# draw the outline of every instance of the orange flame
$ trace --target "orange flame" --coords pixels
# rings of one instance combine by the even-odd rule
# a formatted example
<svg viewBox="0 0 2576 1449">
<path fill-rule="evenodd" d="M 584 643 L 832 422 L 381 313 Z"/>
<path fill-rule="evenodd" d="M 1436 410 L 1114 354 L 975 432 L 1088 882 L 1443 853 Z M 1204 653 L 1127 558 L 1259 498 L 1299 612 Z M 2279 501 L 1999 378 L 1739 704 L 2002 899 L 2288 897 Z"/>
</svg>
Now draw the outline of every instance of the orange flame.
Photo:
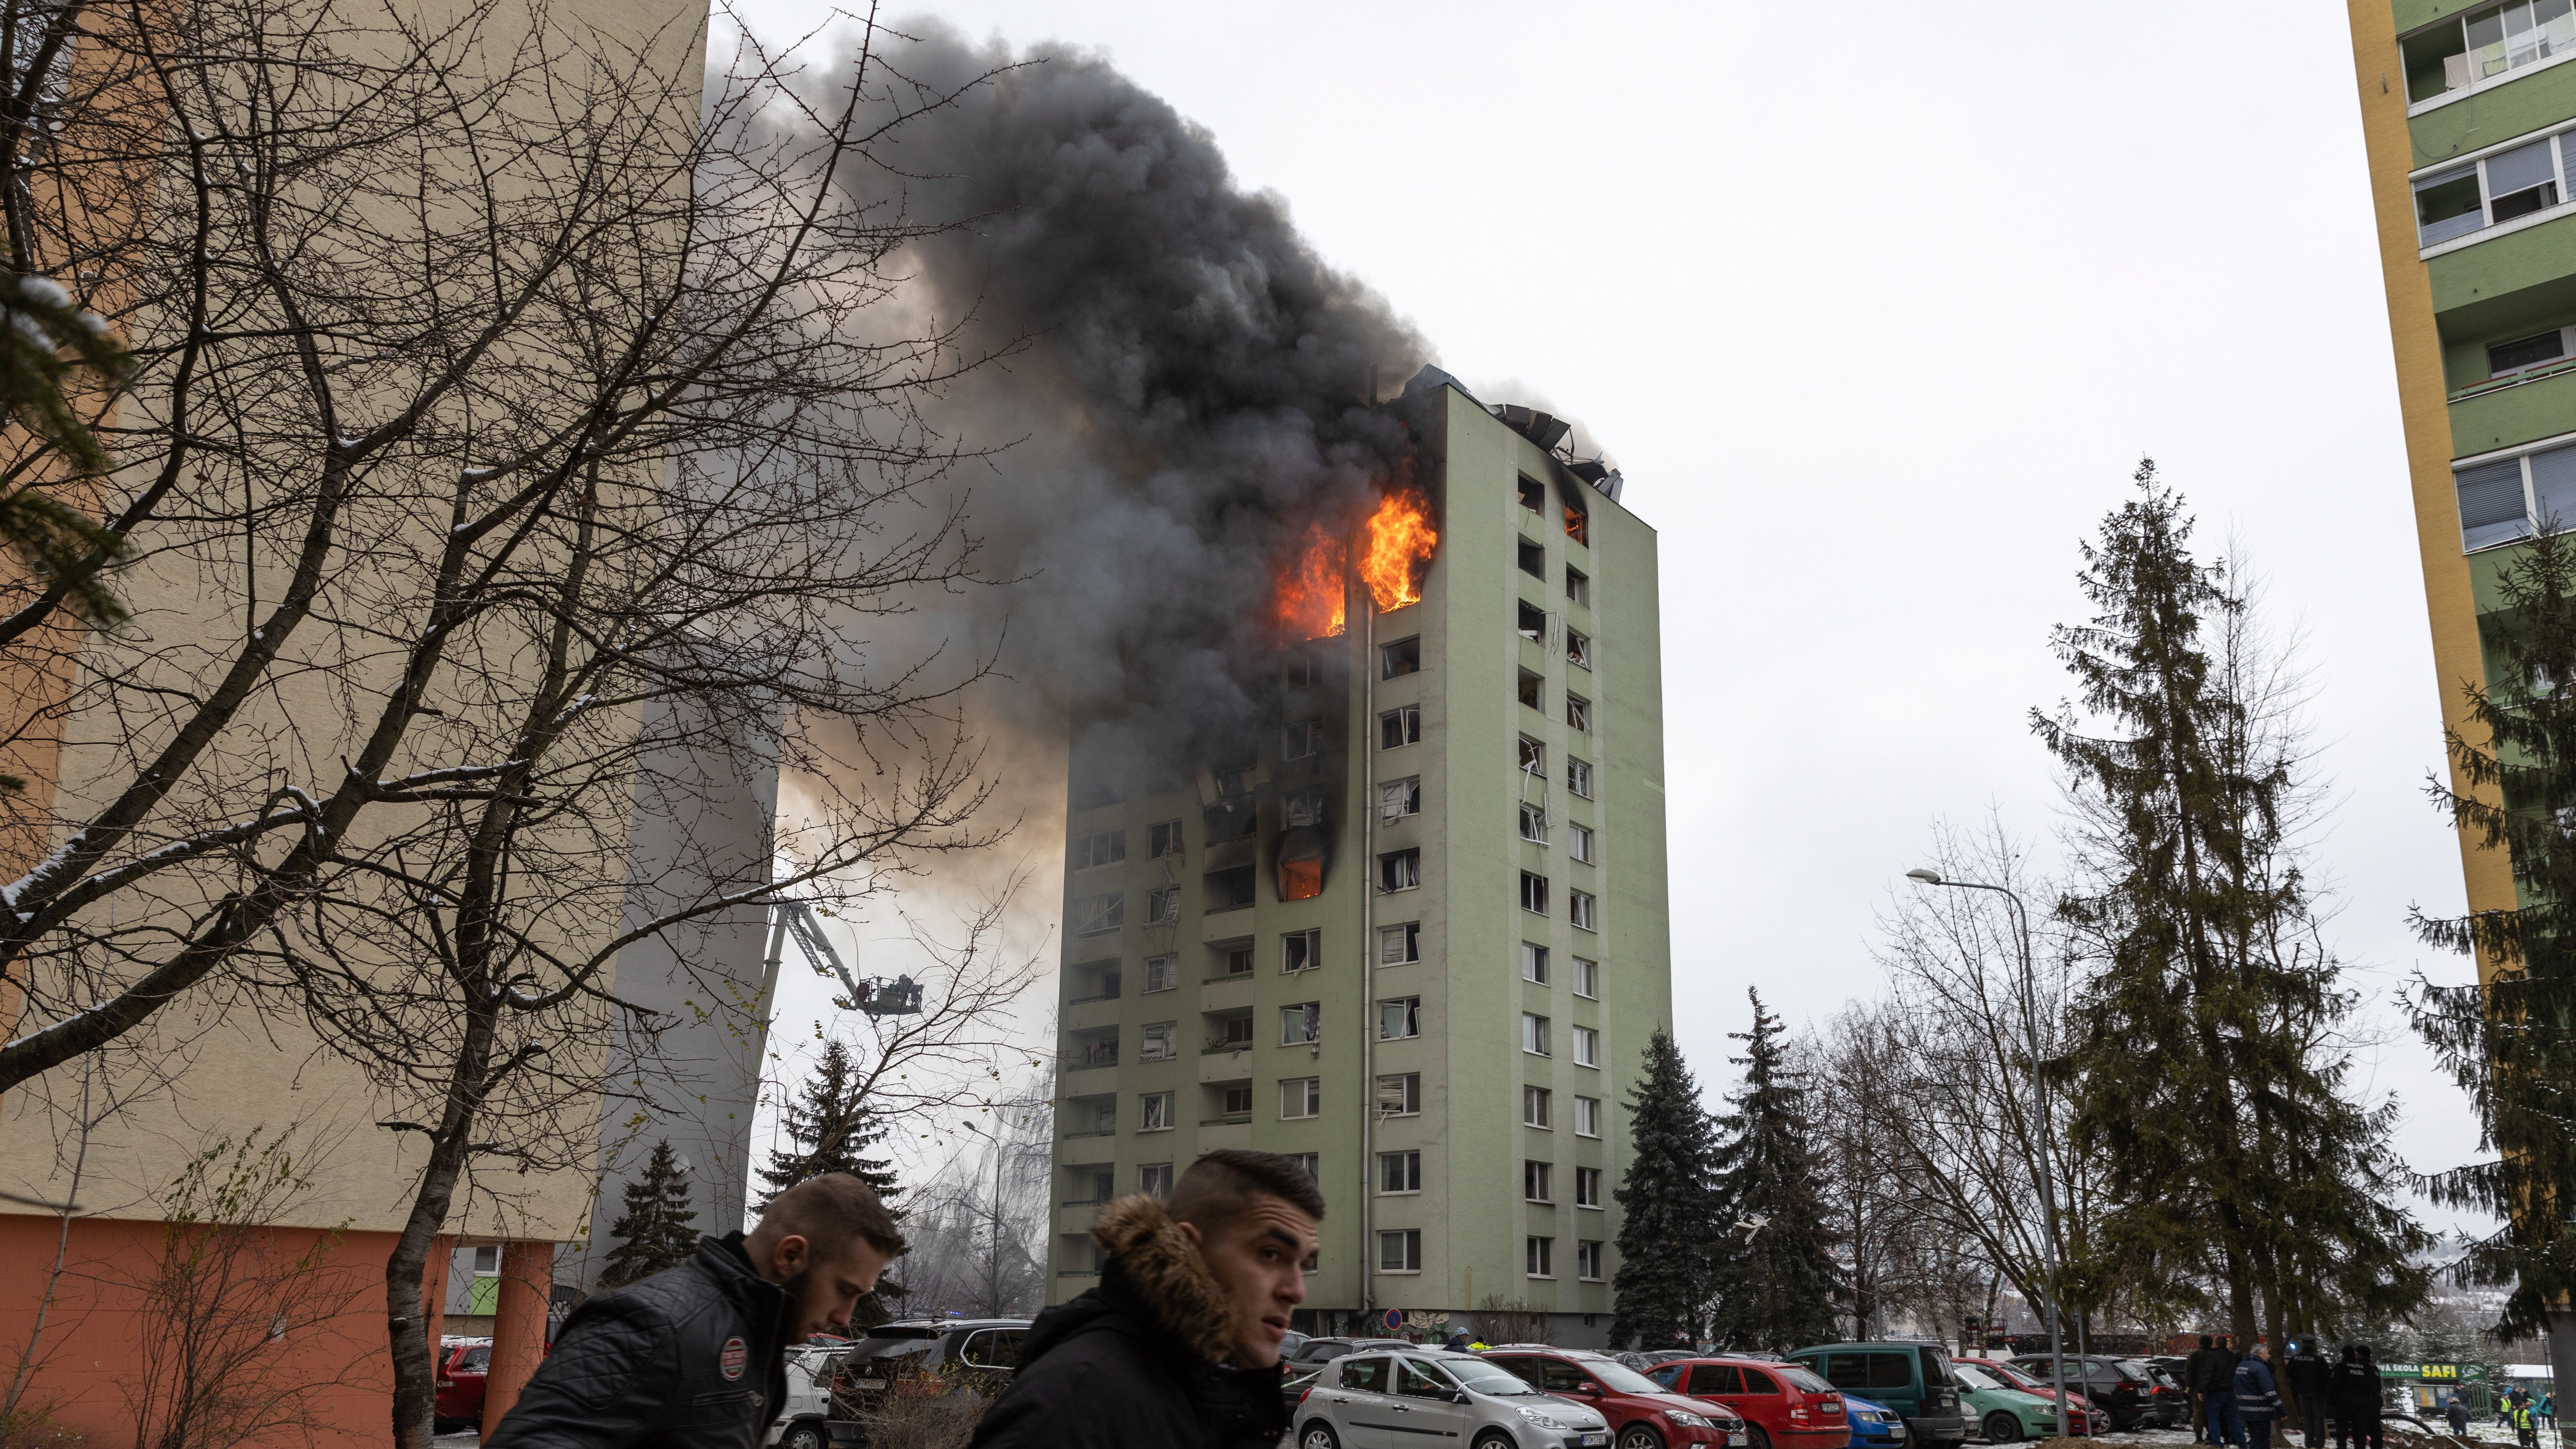
<svg viewBox="0 0 2576 1449">
<path fill-rule="evenodd" d="M 1377 609 L 1382 612 L 1417 603 L 1422 599 L 1416 568 L 1430 559 L 1439 537 L 1432 527 L 1425 499 L 1408 489 L 1387 493 L 1367 524 L 1367 546 L 1359 572 L 1371 591 Z"/>
<path fill-rule="evenodd" d="M 1310 525 L 1299 555 L 1277 581 L 1272 616 L 1278 629 L 1294 638 L 1315 638 L 1341 635 L 1345 630 L 1347 548 L 1319 522 Z"/>
</svg>

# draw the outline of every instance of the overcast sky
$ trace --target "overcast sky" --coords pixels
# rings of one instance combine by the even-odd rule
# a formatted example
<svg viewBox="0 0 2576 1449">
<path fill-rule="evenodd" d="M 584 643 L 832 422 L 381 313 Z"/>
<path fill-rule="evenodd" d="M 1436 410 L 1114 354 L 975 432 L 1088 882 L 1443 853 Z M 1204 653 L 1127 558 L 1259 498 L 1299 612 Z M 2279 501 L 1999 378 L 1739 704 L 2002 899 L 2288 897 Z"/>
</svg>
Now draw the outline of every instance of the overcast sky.
<svg viewBox="0 0 2576 1449">
<path fill-rule="evenodd" d="M 2326 0 L 2167 0 L 2152 7 L 1713 4 L 1204 4 L 1166 0 L 958 0 L 931 13 L 967 33 L 1045 49 L 1094 47 L 1215 135 L 1245 186 L 1278 192 L 1322 255 L 1380 291 L 1487 400 L 1542 401 L 1581 419 L 1626 469 L 1625 502 L 1661 531 L 1676 1008 L 1685 1048 L 1715 1074 L 1751 981 L 1801 1025 L 1875 990 L 1872 925 L 1939 816 L 1968 821 L 1988 810 L 2033 837 L 2052 828 L 2055 786 L 2024 714 L 2066 692 L 2046 630 L 2078 615 L 2076 542 L 2122 500 L 2141 452 L 2190 498 L 2209 552 L 2239 539 L 2268 577 L 2279 622 L 2304 628 L 2337 810 L 2319 855 L 2339 894 L 2333 933 L 2390 1037 L 2358 1074 L 2407 1104 L 2400 1148 L 2418 1168 L 2452 1165 L 2475 1148 L 2474 1123 L 2385 1003 L 2412 970 L 2463 980 L 2467 963 L 2426 953 L 2403 927 L 2407 907 L 2460 908 L 2457 848 L 2420 793 L 2441 741 L 2343 8 Z M 819 25 L 829 11 L 801 0 L 750 0 L 753 24 L 777 36 Z"/>
</svg>

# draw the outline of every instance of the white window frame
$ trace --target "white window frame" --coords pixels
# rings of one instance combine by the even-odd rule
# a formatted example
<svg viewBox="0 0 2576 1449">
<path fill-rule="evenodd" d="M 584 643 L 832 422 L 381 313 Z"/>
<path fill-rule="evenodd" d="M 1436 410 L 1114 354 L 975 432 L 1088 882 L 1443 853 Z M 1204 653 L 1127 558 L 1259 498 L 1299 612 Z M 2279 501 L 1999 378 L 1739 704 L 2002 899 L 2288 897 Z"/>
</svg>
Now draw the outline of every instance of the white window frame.
<svg viewBox="0 0 2576 1449">
<path fill-rule="evenodd" d="M 1575 1170 L 1575 1205 L 1578 1209 L 1601 1210 L 1601 1190 L 1603 1169 L 1597 1167 L 1577 1166 Z M 1588 1194 L 1585 1190 L 1588 1184 L 1590 1190 Z"/>
<path fill-rule="evenodd" d="M 2434 24 L 2419 27 L 2400 37 L 2398 75 L 2394 85 L 2406 102 L 2406 114 L 2409 119 L 2491 90 L 2496 87 L 2546 70 L 2576 56 L 2576 47 L 2549 57 L 2536 59 L 2518 67 L 2509 65 L 2502 73 L 2486 77 L 2471 76 L 2464 85 L 2422 100 L 2415 100 L 2405 83 L 2404 42 L 2429 33 L 2446 25 L 2463 30 L 2469 12 L 2486 7 L 2470 6 Z"/>
<path fill-rule="evenodd" d="M 1093 869 L 1125 862 L 1125 829 L 1121 827 L 1106 830 L 1086 832 L 1076 838 L 1071 853 L 1075 871 Z M 1106 850 L 1098 849 L 1104 841 L 1108 844 Z"/>
<path fill-rule="evenodd" d="M 1549 982 L 1549 947 L 1525 941 L 1521 945 L 1521 979 L 1541 985 Z"/>
<path fill-rule="evenodd" d="M 2479 191 L 2481 227 L 2434 242 L 2423 242 L 2421 220 L 2413 222 L 2418 228 L 2419 258 L 2428 259 L 2553 220 L 2570 210 L 2569 183 L 2576 178 L 2576 128 L 2559 123 L 2557 128 L 2528 132 L 2506 141 L 2444 159 L 2438 164 L 2415 169 L 2408 177 L 2409 218 L 2421 217 L 2416 195 L 2426 182 L 2449 178 L 2464 169 L 2473 169 Z M 2487 163 L 2494 158 L 2538 142 L 2553 142 L 2554 179 L 2559 189 L 2557 202 L 2499 223 L 2493 219 L 2494 196 L 2487 177 Z"/>
<path fill-rule="evenodd" d="M 1578 1281 L 1593 1282 L 1603 1281 L 1605 1264 L 1604 1242 L 1597 1240 L 1578 1240 L 1577 1265 Z"/>
<path fill-rule="evenodd" d="M 1297 1078 L 1280 1079 L 1280 1120 L 1309 1120 L 1320 1116 L 1320 1077 L 1308 1076 Z M 1293 1106 L 1304 1110 L 1292 1110 L 1292 1097 Z"/>
<path fill-rule="evenodd" d="M 1381 783 L 1379 787 L 1379 807 L 1381 821 L 1390 822 L 1418 815 L 1421 811 L 1421 786 L 1419 776 L 1411 776 L 1403 779 Z"/>
<path fill-rule="evenodd" d="M 1525 1240 L 1525 1265 L 1528 1270 L 1526 1276 L 1532 1279 L 1551 1280 L 1555 1277 L 1553 1270 L 1553 1237 L 1544 1235 L 1528 1235 Z"/>
<path fill-rule="evenodd" d="M 1380 1117 L 1408 1117 L 1421 1115 L 1420 1073 L 1382 1073 L 1376 1078 L 1374 1103 Z M 1396 1110 L 1389 1110 L 1386 1106 L 1389 1083 L 1398 1084 L 1395 1094 L 1399 1105 Z"/>
<path fill-rule="evenodd" d="M 1320 1040 L 1320 1001 L 1285 1005 L 1280 1008 L 1281 1034 L 1281 1045 L 1286 1046 L 1319 1044 Z"/>
<path fill-rule="evenodd" d="M 1125 897 L 1123 891 L 1078 899 L 1070 913 L 1075 923 L 1074 934 L 1078 936 L 1103 935 L 1123 929 Z"/>
<path fill-rule="evenodd" d="M 1179 983 L 1178 956 L 1173 954 L 1146 957 L 1144 962 L 1145 976 L 1142 994 L 1176 989 Z"/>
<path fill-rule="evenodd" d="M 1524 1159 L 1524 1202 L 1553 1205 L 1554 1163 L 1543 1159 Z"/>
<path fill-rule="evenodd" d="M 1567 893 L 1570 924 L 1578 929 L 1597 932 L 1597 898 L 1590 893 L 1570 888 Z"/>
<path fill-rule="evenodd" d="M 1303 931 L 1283 933 L 1281 938 L 1282 952 L 1281 958 L 1283 974 L 1293 975 L 1321 968 L 1321 931 L 1319 927 Z M 1298 964 L 1298 942 L 1304 942 L 1303 965 Z"/>
<path fill-rule="evenodd" d="M 1418 846 L 1380 853 L 1378 860 L 1376 887 L 1380 894 L 1392 894 L 1419 889 L 1422 877 L 1422 851 Z"/>
<path fill-rule="evenodd" d="M 1147 893 L 1144 925 L 1151 927 L 1175 925 L 1179 921 L 1182 890 L 1176 885 L 1153 889 Z"/>
<path fill-rule="evenodd" d="M 1590 762 L 1569 756 L 1567 760 L 1567 787 L 1570 793 L 1580 798 L 1593 799 L 1592 768 Z"/>
<path fill-rule="evenodd" d="M 1521 1047 L 1525 1054 L 1546 1057 L 1552 1056 L 1550 1033 L 1552 1024 L 1549 1017 L 1524 1011 L 1521 1015 Z"/>
<path fill-rule="evenodd" d="M 1590 576 L 1568 565 L 1565 570 L 1564 592 L 1568 601 L 1576 605 L 1587 608 L 1591 607 L 1589 592 Z"/>
<path fill-rule="evenodd" d="M 1381 999 L 1377 1002 L 1379 1041 L 1407 1040 L 1421 1037 L 1421 998 L 1417 996 Z M 1392 1012 L 1394 1023 L 1401 1029 L 1391 1035 L 1387 1030 Z"/>
<path fill-rule="evenodd" d="M 1517 806 L 1519 837 L 1523 842 L 1548 846 L 1548 812 L 1543 803 L 1522 802 Z"/>
<path fill-rule="evenodd" d="M 1140 1102 L 1139 1133 L 1172 1130 L 1176 1125 L 1175 1092 L 1164 1092 L 1141 1094 Z"/>
<path fill-rule="evenodd" d="M 1523 910 L 1543 917 L 1548 914 L 1548 885 L 1547 876 L 1525 871 L 1520 874 L 1520 903 Z M 1536 883 L 1535 894 L 1532 889 L 1532 882 Z M 1537 903 L 1532 905 L 1533 893 Z"/>
<path fill-rule="evenodd" d="M 1177 1021 L 1145 1024 L 1141 1029 L 1138 1059 L 1141 1062 L 1175 1060 L 1180 1056 L 1180 1040 Z"/>
<path fill-rule="evenodd" d="M 1159 1199 L 1168 1198 L 1174 1179 L 1174 1164 L 1167 1162 L 1139 1165 L 1138 1191 Z"/>
<path fill-rule="evenodd" d="M 1421 1152 L 1417 1150 L 1378 1153 L 1379 1167 L 1377 1186 L 1379 1196 L 1417 1195 L 1422 1191 Z M 1386 1185 L 1390 1177 L 1390 1168 L 1394 1179 L 1410 1185 L 1390 1188 Z"/>
<path fill-rule="evenodd" d="M 1590 636 L 1574 630 L 1567 629 L 1566 657 L 1570 665 L 1584 669 L 1588 672 L 1592 670 Z"/>
<path fill-rule="evenodd" d="M 1574 1131 L 1578 1137 L 1598 1139 L 1601 1135 L 1601 1104 L 1599 1099 L 1577 1095 L 1574 1099 L 1575 1106 Z"/>
<path fill-rule="evenodd" d="M 1384 966 L 1415 964 L 1420 961 L 1420 922 L 1405 922 L 1379 927 L 1379 941 L 1378 964 Z M 1387 954 L 1391 943 L 1396 953 L 1392 958 Z"/>
<path fill-rule="evenodd" d="M 1587 1026 L 1575 1025 L 1570 1027 L 1572 1060 L 1576 1066 L 1598 1069 L 1598 1057 L 1598 1045 L 1599 1035 L 1597 1029 Z"/>
<path fill-rule="evenodd" d="M 1182 821 L 1175 819 L 1151 823 L 1147 828 L 1149 850 L 1158 832 L 1169 832 L 1163 837 L 1169 842 L 1169 848 L 1150 855 L 1149 859 L 1186 859 L 1186 847 Z"/>
<path fill-rule="evenodd" d="M 1381 1229 L 1378 1234 L 1380 1240 L 1378 1273 L 1389 1275 L 1421 1273 L 1421 1233 L 1420 1229 Z M 1390 1245 L 1396 1248 L 1392 1258 L 1401 1266 L 1388 1266 Z"/>
<path fill-rule="evenodd" d="M 2458 476 L 2463 472 L 2489 464 L 2510 460 L 2518 462 L 2522 488 L 2523 513 L 2520 530 L 2512 535 L 2473 545 L 2467 540 L 2465 523 L 2460 525 L 2463 554 L 2472 554 L 2526 540 L 2535 532 L 2540 510 L 2532 458 L 2576 445 L 2576 433 L 2564 433 L 2539 440 L 2453 460 L 2451 466 L 2454 479 L 2454 522 L 2458 522 Z M 2576 529 L 2576 517 L 2561 517 L 2562 524 Z"/>
<path fill-rule="evenodd" d="M 1552 1092 L 1547 1088 L 1525 1084 L 1523 1090 L 1523 1126 L 1540 1130 L 1552 1130 Z"/>
<path fill-rule="evenodd" d="M 1597 1000 L 1599 995 L 1599 963 L 1595 959 L 1573 956 L 1570 977 L 1570 988 L 1575 996 Z"/>
<path fill-rule="evenodd" d="M 1594 827 L 1568 822 L 1567 852 L 1570 859 L 1587 864 L 1598 863 L 1595 852 L 1596 834 Z"/>
<path fill-rule="evenodd" d="M 1412 746 L 1420 743 L 1422 737 L 1421 710 L 1419 705 L 1407 705 L 1379 712 L 1379 744 L 1382 751 Z M 1386 743 L 1387 724 L 1391 721 L 1395 722 L 1398 739 L 1394 745 Z"/>
<path fill-rule="evenodd" d="M 1564 695 L 1566 722 L 1568 728 L 1585 735 L 1589 734 L 1592 717 L 1592 703 L 1587 699 L 1569 692 Z"/>
</svg>

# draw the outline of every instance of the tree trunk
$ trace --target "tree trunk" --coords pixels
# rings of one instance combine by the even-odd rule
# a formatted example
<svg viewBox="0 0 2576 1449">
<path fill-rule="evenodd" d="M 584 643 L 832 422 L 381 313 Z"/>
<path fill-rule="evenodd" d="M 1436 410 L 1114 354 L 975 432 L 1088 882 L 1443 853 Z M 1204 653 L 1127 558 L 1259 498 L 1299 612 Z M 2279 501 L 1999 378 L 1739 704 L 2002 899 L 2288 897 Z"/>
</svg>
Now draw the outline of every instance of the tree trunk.
<svg viewBox="0 0 2576 1449">
<path fill-rule="evenodd" d="M 489 1060 L 496 1036 L 496 1007 L 488 1002 L 468 1015 L 439 1128 L 409 1215 L 386 1266 L 389 1349 L 394 1372 L 392 1423 L 394 1449 L 431 1449 L 435 1409 L 435 1346 L 427 1341 L 423 1294 L 426 1259 L 446 1222 L 468 1152 L 477 1105 L 488 1086 Z"/>
</svg>

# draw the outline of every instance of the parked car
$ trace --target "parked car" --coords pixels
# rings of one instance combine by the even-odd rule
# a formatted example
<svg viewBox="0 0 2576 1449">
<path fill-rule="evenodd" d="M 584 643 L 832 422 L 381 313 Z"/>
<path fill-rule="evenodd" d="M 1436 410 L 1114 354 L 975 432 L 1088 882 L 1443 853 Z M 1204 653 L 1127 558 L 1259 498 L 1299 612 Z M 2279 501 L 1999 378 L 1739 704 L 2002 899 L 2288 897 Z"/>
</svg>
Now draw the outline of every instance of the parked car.
<svg viewBox="0 0 2576 1449">
<path fill-rule="evenodd" d="M 1673 1393 L 1605 1354 L 1541 1344 L 1516 1344 L 1487 1349 L 1482 1356 L 1546 1393 L 1597 1409 L 1612 1427 L 1617 1449 L 1668 1449 L 1686 1444 L 1747 1449 L 1751 1438 L 1745 1420 L 1724 1405 Z M 1359 1449 L 1387 1449 L 1363 1444 Z"/>
<path fill-rule="evenodd" d="M 2005 1360 L 1986 1358 L 1961 1358 L 1953 1361 L 1954 1368 L 1974 1367 L 2016 1389 L 2047 1399 L 2054 1405 L 2061 1396 L 2060 1392 L 2039 1378 L 2026 1374 Z M 2075 1411 L 2068 1420 L 2064 1432 L 2070 1436 L 2097 1435 L 2110 1431 L 2110 1416 L 2079 1393 L 2071 1396 Z"/>
<path fill-rule="evenodd" d="M 472 1338 L 442 1338 L 434 1379 L 434 1432 L 451 1433 L 481 1426 L 492 1343 L 489 1337 Z"/>
<path fill-rule="evenodd" d="M 1938 1345 L 1881 1341 L 1817 1345 L 1796 1350 L 1788 1356 L 1847 1395 L 1858 1392 L 1900 1413 L 1912 1439 L 1918 1444 L 1956 1445 L 1965 1441 L 1967 1426 L 1962 1414 L 1959 1386 L 1945 1350 Z"/>
<path fill-rule="evenodd" d="M 1662 1364 L 1687 1359 L 1697 1356 L 1696 1350 L 1658 1350 L 1654 1351 L 1629 1351 L 1611 1355 L 1617 1362 L 1638 1372 L 1645 1373 Z"/>
<path fill-rule="evenodd" d="M 2143 1370 L 2151 1382 L 2152 1416 L 2159 1427 L 2172 1428 L 2186 1425 L 2190 1417 L 2190 1396 L 2182 1384 L 2179 1369 L 2169 1370 L 2151 1360 L 2121 1360 L 2134 1371 Z"/>
<path fill-rule="evenodd" d="M 1908 1449 L 1910 1441 L 1903 1415 L 1893 1408 L 1843 1391 L 1842 1395 L 1851 1432 L 1850 1449 Z"/>
<path fill-rule="evenodd" d="M 842 1351 L 849 1347 L 849 1341 L 836 1338 L 788 1348 L 785 1355 L 786 1400 L 777 1421 L 772 1425 L 765 1442 L 772 1449 L 825 1449 L 829 1442 L 833 1383 Z"/>
<path fill-rule="evenodd" d="M 1402 1351 L 1372 1347 L 1344 1355 L 1325 1366 L 1296 1409 L 1295 1432 L 1298 1449 L 1386 1449 L 1417 1443 L 1471 1449 L 1605 1449 L 1613 1442 L 1609 1419 L 1592 1407 L 1542 1393 L 1520 1376 L 1474 1354 L 1406 1345 Z"/>
<path fill-rule="evenodd" d="M 2149 1421 L 2162 1422 L 2163 1411 L 2153 1398 L 2153 1383 L 2142 1360 L 2129 1360 L 2136 1368 L 2125 1367 L 2122 1361 L 2097 1355 L 2083 1356 L 2068 1354 L 2064 1359 L 2068 1385 L 2110 1414 L 2113 1431 L 2122 1433 Z M 2051 1377 L 2051 1355 L 2044 1353 L 2016 1355 L 2011 1362 L 2025 1373 L 2046 1383 Z"/>
<path fill-rule="evenodd" d="M 1306 1339 L 1293 1350 L 1283 1349 L 1283 1356 L 1289 1364 L 1292 1374 L 1308 1372 L 1320 1365 L 1365 1348 L 1392 1348 L 1399 1349 L 1417 1347 L 1408 1340 L 1389 1337 L 1343 1336 L 1319 1336 Z"/>
<path fill-rule="evenodd" d="M 1729 1354 L 1669 1362 L 1651 1369 L 1646 1376 L 1668 1389 L 1693 1398 L 1723 1403 L 1747 1421 L 1750 1449 L 1846 1449 L 1851 1436 L 1841 1393 L 1801 1366 Z"/>
<path fill-rule="evenodd" d="M 1021 1318 L 911 1320 L 885 1323 L 870 1330 L 867 1336 L 838 1349 L 830 1359 L 835 1386 L 846 1401 L 837 1417 L 847 1419 L 847 1410 L 870 1403 L 898 1378 L 908 1375 L 947 1375 L 964 1371 L 1005 1380 L 1014 1369 L 1031 1320 Z"/>
<path fill-rule="evenodd" d="M 1984 1439 L 1991 1444 L 2010 1444 L 2029 1437 L 2052 1437 L 2058 1430 L 2058 1404 L 2056 1396 L 2030 1392 L 1970 1364 L 1954 1362 L 1952 1369 L 1960 1383 L 1963 1417 L 1973 1424 Z"/>
</svg>

